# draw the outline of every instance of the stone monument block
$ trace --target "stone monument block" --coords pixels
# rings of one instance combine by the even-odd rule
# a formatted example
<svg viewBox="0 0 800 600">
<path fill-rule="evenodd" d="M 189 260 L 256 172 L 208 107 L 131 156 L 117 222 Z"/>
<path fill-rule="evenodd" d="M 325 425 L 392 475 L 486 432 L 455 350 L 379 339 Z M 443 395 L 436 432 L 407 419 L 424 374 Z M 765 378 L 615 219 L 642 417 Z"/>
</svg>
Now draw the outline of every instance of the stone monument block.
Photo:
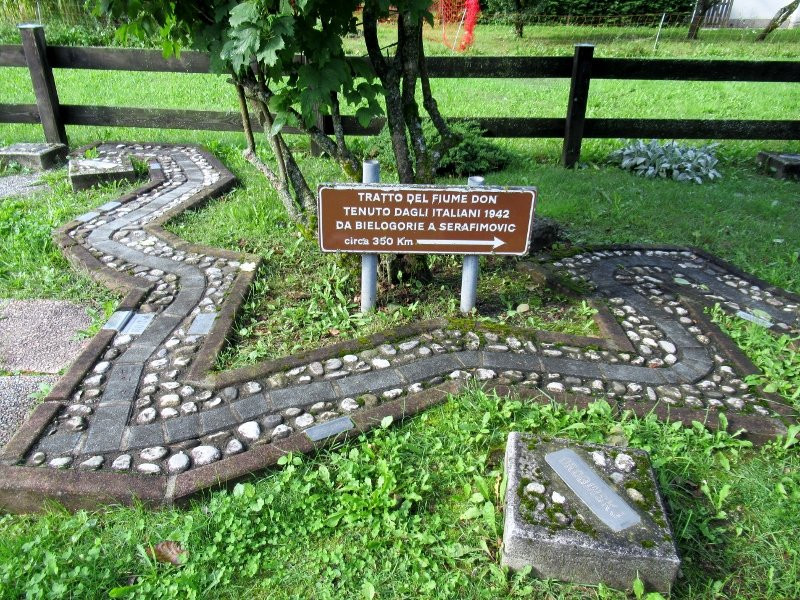
<svg viewBox="0 0 800 600">
<path fill-rule="evenodd" d="M 0 165 L 15 163 L 32 170 L 45 170 L 57 167 L 63 164 L 66 160 L 68 149 L 66 145 L 55 143 L 16 143 L 6 147 L 0 148 Z"/>
<path fill-rule="evenodd" d="M 135 181 L 136 174 L 129 155 L 122 156 L 105 156 L 98 158 L 72 157 L 69 162 L 69 177 L 74 191 L 86 189 L 98 184 L 116 181 Z"/>
<path fill-rule="evenodd" d="M 643 451 L 512 432 L 509 436 L 505 459 L 507 478 L 502 564 L 516 570 L 530 565 L 535 576 L 585 584 L 605 584 L 621 590 L 629 589 L 638 575 L 648 588 L 668 593 L 680 566 L 672 533 L 647 453 Z"/>
<path fill-rule="evenodd" d="M 800 154 L 767 152 L 761 151 L 757 156 L 757 161 L 764 171 L 776 178 L 783 179 L 800 179 Z"/>
</svg>

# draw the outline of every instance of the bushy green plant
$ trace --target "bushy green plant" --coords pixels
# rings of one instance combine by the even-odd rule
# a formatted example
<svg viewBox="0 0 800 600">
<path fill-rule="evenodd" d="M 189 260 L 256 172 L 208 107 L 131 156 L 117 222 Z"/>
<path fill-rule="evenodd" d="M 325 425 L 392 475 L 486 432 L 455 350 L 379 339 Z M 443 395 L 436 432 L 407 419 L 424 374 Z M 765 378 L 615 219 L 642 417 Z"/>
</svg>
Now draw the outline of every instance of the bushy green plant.
<svg viewBox="0 0 800 600">
<path fill-rule="evenodd" d="M 671 178 L 676 181 L 690 181 L 700 184 L 705 180 L 714 181 L 722 176 L 716 168 L 719 161 L 714 154 L 717 143 L 697 148 L 680 144 L 674 141 L 669 141 L 663 144 L 656 140 L 649 141 L 637 140 L 629 143 L 624 147 L 611 153 L 609 157 L 610 162 L 644 177 L 651 178 Z"/>
<path fill-rule="evenodd" d="M 436 169 L 438 174 L 460 176 L 488 173 L 501 170 L 506 167 L 510 160 L 510 154 L 504 149 L 481 137 L 482 132 L 478 123 L 470 121 L 451 124 L 451 130 L 462 139 L 457 145 L 444 152 L 438 159 Z M 382 169 L 394 170 L 394 157 L 388 128 L 383 128 L 379 135 L 354 142 L 354 150 L 364 158 L 378 159 Z M 423 127 L 426 138 L 432 146 L 439 145 L 441 138 L 431 121 L 426 121 Z"/>
<path fill-rule="evenodd" d="M 437 170 L 438 174 L 461 176 L 494 172 L 504 169 L 510 161 L 510 155 L 506 150 L 483 138 L 479 124 L 473 121 L 456 123 L 451 126 L 452 131 L 461 137 L 460 143 L 446 151 L 439 159 Z M 430 138 L 434 144 L 439 143 L 440 137 L 431 123 L 426 126 L 431 130 Z"/>
</svg>

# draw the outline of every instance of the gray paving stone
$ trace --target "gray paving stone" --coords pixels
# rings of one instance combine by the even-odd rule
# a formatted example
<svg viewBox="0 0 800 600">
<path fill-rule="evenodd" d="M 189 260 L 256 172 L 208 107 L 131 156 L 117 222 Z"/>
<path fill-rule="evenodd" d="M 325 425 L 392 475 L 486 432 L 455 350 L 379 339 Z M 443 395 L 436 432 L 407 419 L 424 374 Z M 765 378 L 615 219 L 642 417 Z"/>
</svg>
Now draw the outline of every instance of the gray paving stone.
<svg viewBox="0 0 800 600">
<path fill-rule="evenodd" d="M 126 427 L 125 422 L 117 420 L 105 420 L 103 421 L 96 421 L 89 427 L 87 439 L 83 447 L 83 453 L 88 454 L 102 453 L 120 450 L 122 440 Z"/>
<path fill-rule="evenodd" d="M 155 344 L 144 345 L 140 343 L 132 345 L 121 355 L 115 360 L 115 364 L 140 364 L 148 360 L 156 350 L 157 345 Z"/>
<path fill-rule="evenodd" d="M 345 416 L 307 428 L 304 432 L 307 437 L 312 441 L 319 441 L 342 433 L 350 430 L 354 428 L 354 424 L 350 418 Z"/>
<path fill-rule="evenodd" d="M 337 380 L 336 385 L 342 396 L 352 396 L 384 389 L 404 384 L 405 380 L 398 374 L 397 370 L 389 368 L 360 374 Z"/>
<path fill-rule="evenodd" d="M 334 399 L 337 395 L 332 385 L 329 381 L 321 381 L 305 385 L 295 386 L 293 387 L 270 391 L 269 396 L 270 410 L 280 410 L 284 408 L 307 405 L 322 401 L 326 401 Z"/>
<path fill-rule="evenodd" d="M 196 414 L 188 415 L 166 420 L 164 426 L 166 433 L 166 440 L 169 444 L 197 438 L 201 435 L 200 415 Z"/>
<path fill-rule="evenodd" d="M 128 431 L 127 449 L 138 449 L 142 448 L 162 445 L 165 440 L 163 429 L 161 423 L 151 423 L 153 424 L 134 426 L 130 427 Z"/>
<path fill-rule="evenodd" d="M 79 433 L 59 434 L 41 437 L 38 444 L 38 450 L 51 454 L 68 454 L 74 451 L 80 440 L 82 433 L 78 432 Z"/>
<path fill-rule="evenodd" d="M 454 353 L 454 357 L 459 361 L 464 368 L 470 369 L 479 367 L 483 365 L 484 357 L 492 353 L 474 350 L 468 350 Z"/>
<path fill-rule="evenodd" d="M 556 358 L 542 357 L 542 364 L 545 371 L 562 374 L 594 379 L 603 377 L 600 365 L 587 361 L 565 358 Z"/>
<path fill-rule="evenodd" d="M 619 364 L 603 364 L 598 365 L 603 378 L 608 379 L 645 384 L 659 385 L 666 383 L 671 383 L 672 376 L 670 374 L 671 369 L 653 369 L 646 367 L 641 367 Z"/>
<path fill-rule="evenodd" d="M 419 382 L 462 368 L 462 364 L 453 354 L 443 354 L 417 361 L 396 368 L 408 382 Z"/>
<path fill-rule="evenodd" d="M 135 399 L 139 381 L 143 368 L 143 364 L 115 364 L 108 377 L 108 381 L 102 397 L 104 402 L 125 403 L 130 403 Z"/>
<path fill-rule="evenodd" d="M 247 421 L 264 414 L 269 411 L 269 401 L 264 393 L 259 393 L 239 400 L 231 404 L 231 407 L 238 416 L 241 421 Z"/>
<path fill-rule="evenodd" d="M 200 418 L 200 430 L 203 435 L 233 426 L 239 422 L 238 418 L 236 417 L 228 406 L 223 406 L 212 410 L 204 411 L 199 414 Z"/>
<path fill-rule="evenodd" d="M 103 403 L 95 409 L 92 421 L 93 424 L 99 422 L 105 421 L 116 422 L 126 422 L 129 417 L 131 409 L 131 404 L 122 402 L 124 403 Z"/>
<path fill-rule="evenodd" d="M 483 367 L 498 370 L 519 370 L 524 372 L 535 371 L 539 372 L 543 370 L 543 359 L 536 355 L 511 353 L 507 352 L 500 353 L 492 352 L 485 352 L 483 359 Z"/>
</svg>

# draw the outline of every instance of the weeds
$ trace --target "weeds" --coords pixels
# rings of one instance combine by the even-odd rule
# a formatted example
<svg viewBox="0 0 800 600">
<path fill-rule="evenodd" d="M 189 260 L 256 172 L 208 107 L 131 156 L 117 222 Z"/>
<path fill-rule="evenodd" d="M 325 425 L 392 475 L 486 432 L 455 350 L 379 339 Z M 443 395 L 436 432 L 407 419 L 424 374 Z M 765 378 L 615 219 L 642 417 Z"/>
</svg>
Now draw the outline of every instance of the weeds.
<svg viewBox="0 0 800 600">
<path fill-rule="evenodd" d="M 759 369 L 760 373 L 748 376 L 745 381 L 752 385 L 763 386 L 765 392 L 779 394 L 800 411 L 800 336 L 786 334 L 776 335 L 761 326 L 727 314 L 717 305 L 711 312 L 712 319 L 730 336 Z"/>
</svg>

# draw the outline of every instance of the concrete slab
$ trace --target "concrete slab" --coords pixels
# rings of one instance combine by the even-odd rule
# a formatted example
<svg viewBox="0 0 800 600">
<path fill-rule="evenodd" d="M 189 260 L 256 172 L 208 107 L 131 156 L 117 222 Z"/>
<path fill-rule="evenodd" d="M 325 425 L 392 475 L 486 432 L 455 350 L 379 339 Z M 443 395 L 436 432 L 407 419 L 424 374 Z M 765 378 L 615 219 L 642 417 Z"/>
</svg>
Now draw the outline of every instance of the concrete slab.
<svg viewBox="0 0 800 600">
<path fill-rule="evenodd" d="M 82 306 L 66 301 L 44 300 L 0 300 L 0 368 L 13 372 L 18 371 L 32 373 L 57 373 L 69 365 L 90 340 L 77 340 L 77 333 L 91 326 L 91 320 Z"/>
<path fill-rule="evenodd" d="M 99 184 L 117 181 L 133 181 L 137 178 L 129 156 L 110 156 L 101 158 L 92 158 L 74 157 L 69 160 L 69 177 L 74 191 L 86 189 Z"/>
<path fill-rule="evenodd" d="M 0 149 L 0 164 L 16 163 L 26 168 L 38 170 L 45 170 L 59 166 L 65 162 L 68 149 L 65 144 L 35 143 L 17 143 Z"/>
<path fill-rule="evenodd" d="M 579 444 L 573 441 L 511 432 L 506 451 L 507 484 L 502 563 L 515 571 L 531 565 L 535 576 L 591 585 L 602 583 L 621 590 L 628 589 L 638 575 L 649 589 L 668 593 L 677 574 L 680 563 L 662 499 L 646 451 L 595 444 Z"/>
</svg>

